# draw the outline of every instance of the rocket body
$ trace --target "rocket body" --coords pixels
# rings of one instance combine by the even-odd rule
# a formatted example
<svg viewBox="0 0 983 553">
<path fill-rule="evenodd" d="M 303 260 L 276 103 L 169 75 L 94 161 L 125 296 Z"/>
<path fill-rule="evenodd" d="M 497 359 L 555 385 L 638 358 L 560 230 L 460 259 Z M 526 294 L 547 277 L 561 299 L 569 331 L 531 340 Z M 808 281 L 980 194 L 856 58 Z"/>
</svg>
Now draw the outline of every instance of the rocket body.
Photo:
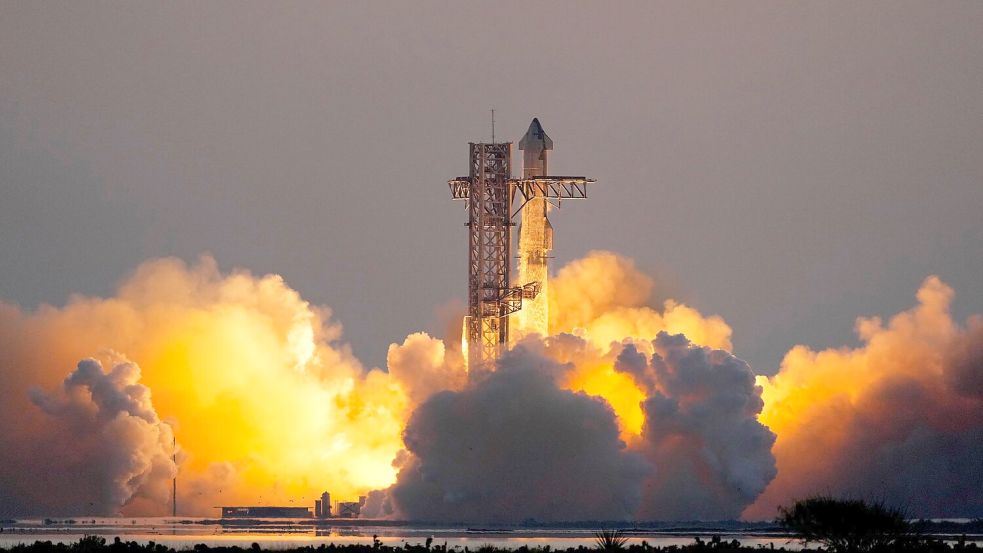
<svg viewBox="0 0 983 553">
<path fill-rule="evenodd" d="M 552 246 L 552 227 L 548 219 L 549 204 L 544 197 L 539 196 L 529 200 L 521 211 L 518 245 L 519 266 L 518 285 L 534 282 L 540 282 L 540 291 L 536 298 L 524 300 L 522 308 L 517 314 L 518 330 L 515 334 L 515 338 L 533 334 L 549 335 L 548 282 L 548 268 L 547 263 Z M 522 177 L 527 178 L 548 176 L 548 153 L 553 147 L 552 141 L 544 131 L 538 119 L 533 119 L 526 133 L 519 143 L 519 148 L 523 153 Z"/>
</svg>

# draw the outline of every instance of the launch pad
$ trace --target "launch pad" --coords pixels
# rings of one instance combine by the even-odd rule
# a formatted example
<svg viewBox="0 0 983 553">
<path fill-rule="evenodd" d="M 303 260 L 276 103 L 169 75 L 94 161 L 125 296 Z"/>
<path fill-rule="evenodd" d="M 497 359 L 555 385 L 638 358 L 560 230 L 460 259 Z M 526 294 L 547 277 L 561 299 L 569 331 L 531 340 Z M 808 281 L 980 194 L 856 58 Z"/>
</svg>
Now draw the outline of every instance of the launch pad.
<svg viewBox="0 0 983 553">
<path fill-rule="evenodd" d="M 468 214 L 469 255 L 468 310 L 463 326 L 466 363 L 471 374 L 493 370 L 495 362 L 509 343 L 510 316 L 523 309 L 523 302 L 540 302 L 540 313 L 545 313 L 546 261 L 552 246 L 552 230 L 547 217 L 549 205 L 559 206 L 562 199 L 587 199 L 588 185 L 595 180 L 580 176 L 547 176 L 547 158 L 553 144 L 536 118 L 518 146 L 524 152 L 522 178 L 512 178 L 512 142 L 469 143 L 469 175 L 448 181 L 453 200 L 465 200 Z M 520 285 L 513 285 L 511 245 L 513 221 L 521 212 L 524 230 L 537 229 L 536 233 L 520 231 Z M 527 333 L 548 334 L 548 317 L 539 316 L 536 325 L 526 329 Z"/>
</svg>

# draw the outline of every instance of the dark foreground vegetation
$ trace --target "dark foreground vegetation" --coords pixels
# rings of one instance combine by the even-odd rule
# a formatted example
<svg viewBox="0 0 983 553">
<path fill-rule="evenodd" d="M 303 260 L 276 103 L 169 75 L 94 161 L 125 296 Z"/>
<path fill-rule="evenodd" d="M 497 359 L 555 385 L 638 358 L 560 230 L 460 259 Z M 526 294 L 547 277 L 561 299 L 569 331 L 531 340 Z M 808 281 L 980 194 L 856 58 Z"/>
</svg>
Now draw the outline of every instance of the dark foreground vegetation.
<svg viewBox="0 0 983 553">
<path fill-rule="evenodd" d="M 778 521 L 781 525 L 807 542 L 817 542 L 827 550 L 837 553 L 864 552 L 876 550 L 898 550 L 917 540 L 917 536 L 902 510 L 889 507 L 881 503 L 868 503 L 862 500 L 842 500 L 826 496 L 821 496 L 799 501 L 790 507 L 780 507 Z"/>
<path fill-rule="evenodd" d="M 943 545 L 926 538 L 926 523 L 912 523 L 904 510 L 886 505 L 882 502 L 870 502 L 860 499 L 840 499 L 828 496 L 818 496 L 799 501 L 788 507 L 780 507 L 777 523 L 804 542 L 818 544 L 826 551 L 834 553 L 868 553 L 896 551 L 925 551 Z M 968 547 L 963 539 L 955 544 L 960 550 Z"/>
<path fill-rule="evenodd" d="M 316 546 L 276 549 L 277 553 L 519 553 L 731 553 L 793 552 L 785 547 L 741 546 L 737 540 L 724 540 L 716 536 L 706 540 L 696 538 L 691 545 L 656 547 L 644 541 L 632 540 L 630 544 L 618 531 L 605 531 L 603 536 L 599 532 L 596 545 L 592 548 L 583 546 L 552 550 L 549 546 L 535 547 L 500 548 L 488 545 L 471 548 L 449 548 L 445 545 L 435 544 L 428 539 L 426 544 L 397 546 L 386 546 L 376 539 L 374 544 L 353 544 L 345 545 L 323 544 Z M 18 545 L 0 551 L 12 553 L 177 553 L 182 550 L 197 553 L 266 553 L 256 542 L 249 548 L 234 546 L 211 546 L 199 544 L 187 549 L 179 550 L 152 542 L 143 544 L 132 541 L 123 541 L 118 537 L 111 542 L 100 536 L 88 536 L 72 544 L 53 543 L 49 541 L 37 541 L 32 544 Z M 933 553 L 982 553 L 983 549 L 965 541 L 945 542 L 935 539 L 912 539 L 907 541 L 878 546 L 868 550 L 874 552 Z M 836 551 L 832 548 L 796 549 L 800 551 Z"/>
</svg>

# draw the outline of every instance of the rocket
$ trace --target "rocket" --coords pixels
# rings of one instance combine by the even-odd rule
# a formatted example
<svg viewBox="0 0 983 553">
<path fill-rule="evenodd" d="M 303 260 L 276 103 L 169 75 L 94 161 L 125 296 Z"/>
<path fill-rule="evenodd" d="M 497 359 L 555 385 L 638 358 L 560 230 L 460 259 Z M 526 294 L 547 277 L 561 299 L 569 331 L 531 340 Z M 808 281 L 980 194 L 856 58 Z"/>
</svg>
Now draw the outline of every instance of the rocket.
<svg viewBox="0 0 983 553">
<path fill-rule="evenodd" d="M 547 175 L 548 151 L 553 150 L 553 142 L 546 133 L 538 119 L 534 118 L 525 134 L 519 143 L 519 149 L 524 152 L 523 159 L 523 178 L 527 178 Z"/>
<path fill-rule="evenodd" d="M 536 177 L 544 177 L 548 175 L 548 152 L 553 149 L 553 141 L 546 133 L 538 119 L 534 118 L 525 134 L 519 143 L 519 150 L 523 152 L 522 175 L 524 179 Z M 544 226 L 544 236 L 543 253 L 544 259 L 548 256 L 548 252 L 552 250 L 553 230 L 548 218 L 548 203 L 544 200 L 535 200 L 525 207 L 520 225 L 520 250 L 521 248 L 521 228 L 526 221 L 525 212 L 536 212 L 537 218 L 541 207 Z"/>
<path fill-rule="evenodd" d="M 531 334 L 549 335 L 548 292 L 548 270 L 547 261 L 553 246 L 553 230 L 548 218 L 549 203 L 542 197 L 536 197 L 529 200 L 522 210 L 519 231 L 518 249 L 519 263 L 519 283 L 540 282 L 540 292 L 536 298 L 524 301 L 522 310 L 517 313 L 518 331 L 516 338 Z M 553 149 L 553 142 L 546 133 L 538 119 L 534 118 L 518 146 L 523 153 L 522 175 L 523 179 L 548 176 L 548 152 Z"/>
</svg>

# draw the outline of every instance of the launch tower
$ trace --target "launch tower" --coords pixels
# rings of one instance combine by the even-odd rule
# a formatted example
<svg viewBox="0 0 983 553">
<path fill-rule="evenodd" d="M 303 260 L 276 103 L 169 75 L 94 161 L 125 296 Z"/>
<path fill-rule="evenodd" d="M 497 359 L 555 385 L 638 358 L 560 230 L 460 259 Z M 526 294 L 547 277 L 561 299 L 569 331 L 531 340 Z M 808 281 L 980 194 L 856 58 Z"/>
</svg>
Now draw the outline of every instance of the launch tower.
<svg viewBox="0 0 983 553">
<path fill-rule="evenodd" d="M 512 142 L 469 143 L 469 175 L 448 181 L 453 199 L 466 201 L 468 215 L 469 261 L 468 313 L 463 326 L 466 360 L 472 373 L 489 371 L 509 341 L 509 316 L 523 308 L 523 300 L 535 300 L 545 280 L 545 254 L 552 246 L 552 231 L 534 246 L 536 252 L 519 252 L 531 254 L 525 259 L 541 260 L 541 278 L 513 287 L 511 276 L 511 230 L 514 218 L 527 206 L 532 205 L 535 210 L 531 218 L 524 218 L 524 224 L 545 229 L 549 224 L 546 218 L 546 201 L 558 206 L 563 199 L 587 199 L 587 186 L 595 180 L 584 177 L 546 176 L 545 151 L 552 148 L 552 141 L 547 137 L 538 120 L 534 119 L 529 129 L 537 136 L 526 136 L 520 144 L 528 159 L 542 157 L 542 163 L 523 171 L 523 178 L 512 179 Z"/>
</svg>

